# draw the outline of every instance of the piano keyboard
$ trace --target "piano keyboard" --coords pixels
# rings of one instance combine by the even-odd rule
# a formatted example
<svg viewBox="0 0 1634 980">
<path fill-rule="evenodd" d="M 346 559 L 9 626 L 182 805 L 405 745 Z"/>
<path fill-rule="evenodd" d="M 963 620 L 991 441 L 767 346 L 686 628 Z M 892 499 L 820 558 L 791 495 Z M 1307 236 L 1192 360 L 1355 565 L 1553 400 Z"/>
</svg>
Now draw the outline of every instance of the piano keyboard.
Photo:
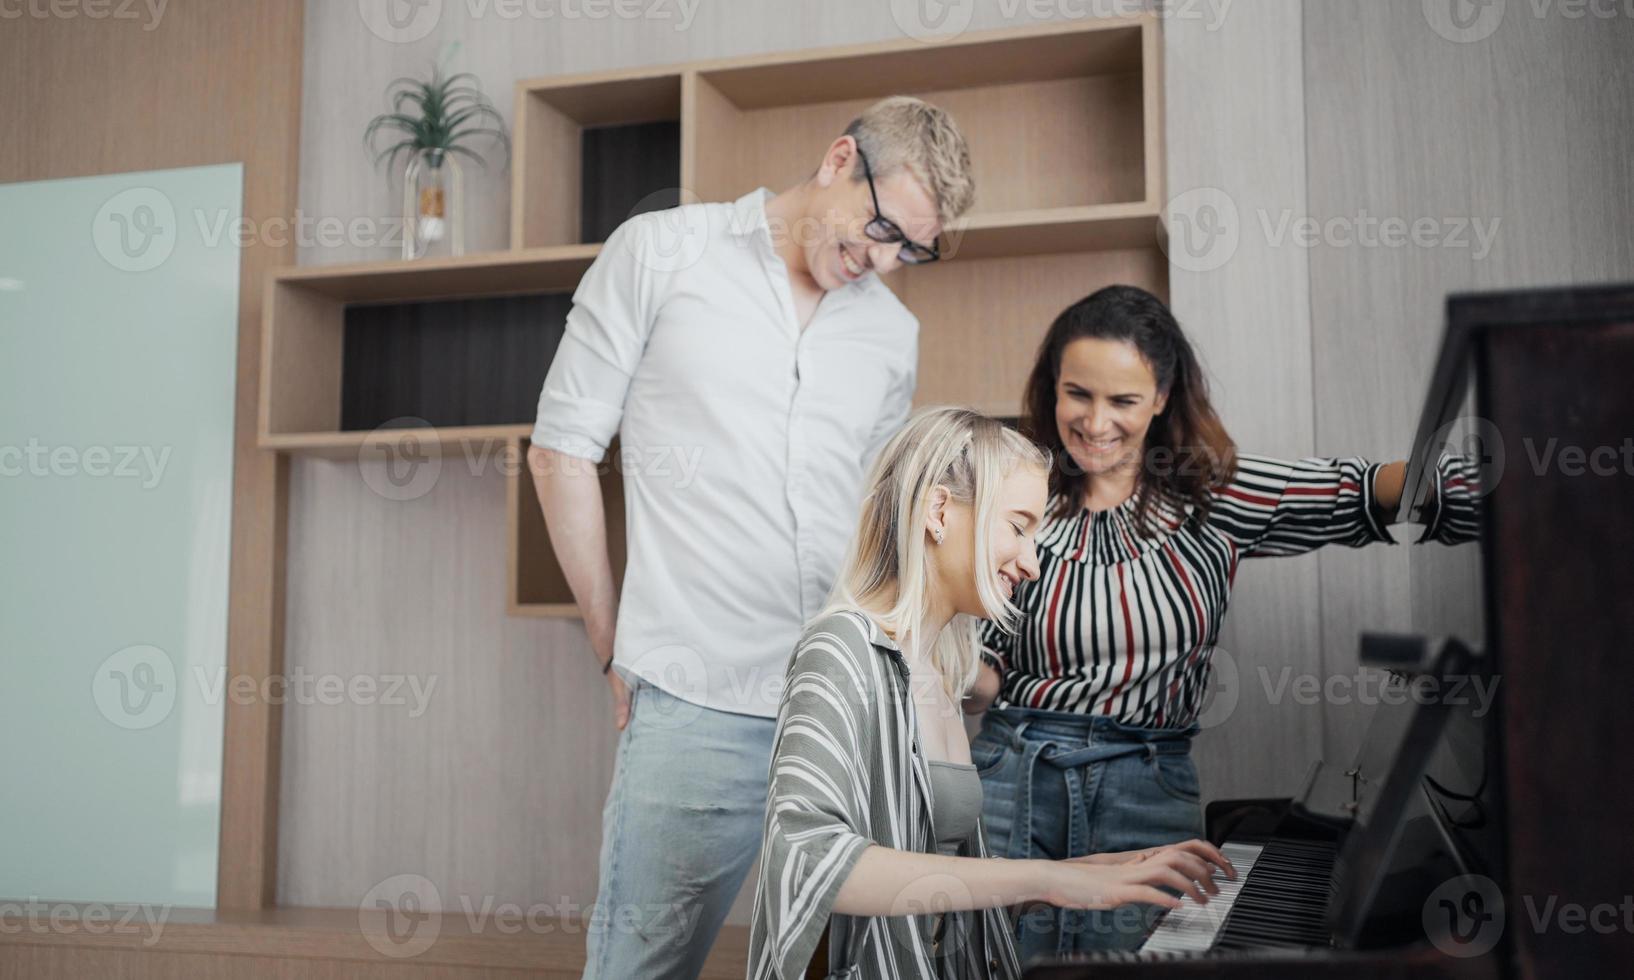
<svg viewBox="0 0 1634 980">
<path fill-rule="evenodd" d="M 1213 950 L 1296 949 L 1327 948 L 1328 940 L 1325 918 L 1332 888 L 1332 872 L 1337 849 L 1332 842 L 1275 839 L 1265 844 L 1227 842 L 1220 849 L 1239 872 L 1235 882 L 1217 871 L 1214 876 L 1221 890 L 1204 906 L 1186 896 L 1181 906 L 1167 913 L 1139 950 L 1142 956 L 1196 955 Z"/>
<path fill-rule="evenodd" d="M 1236 899 L 1245 885 L 1263 850 L 1263 845 L 1227 842 L 1220 849 L 1239 874 L 1234 881 L 1216 869 L 1213 876 L 1220 888 L 1219 894 L 1211 896 L 1207 905 L 1201 905 L 1189 896 L 1182 896 L 1182 904 L 1165 915 L 1141 947 L 1139 952 L 1159 955 L 1200 953 L 1212 948 Z"/>
</svg>

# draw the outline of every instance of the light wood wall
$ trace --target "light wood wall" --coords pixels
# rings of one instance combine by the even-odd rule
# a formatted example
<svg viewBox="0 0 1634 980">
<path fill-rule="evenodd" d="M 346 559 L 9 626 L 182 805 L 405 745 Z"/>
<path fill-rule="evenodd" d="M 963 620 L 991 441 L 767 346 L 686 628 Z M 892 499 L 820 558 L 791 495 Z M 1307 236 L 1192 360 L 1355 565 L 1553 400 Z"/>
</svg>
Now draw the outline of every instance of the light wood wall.
<svg viewBox="0 0 1634 980">
<path fill-rule="evenodd" d="M 0 183 L 244 162 L 243 216 L 252 228 L 271 230 L 294 214 L 299 126 L 303 5 L 301 0 L 172 0 L 166 5 L 128 4 L 86 5 L 10 5 L 0 25 L 0 93 Z M 255 447 L 262 277 L 269 268 L 292 263 L 295 249 L 274 237 L 255 236 L 241 252 L 227 666 L 230 675 L 264 676 L 281 670 L 285 462 Z M 279 714 L 274 706 L 237 704 L 227 700 L 217 905 L 224 909 L 254 909 L 270 902 L 273 890 Z"/>
</svg>

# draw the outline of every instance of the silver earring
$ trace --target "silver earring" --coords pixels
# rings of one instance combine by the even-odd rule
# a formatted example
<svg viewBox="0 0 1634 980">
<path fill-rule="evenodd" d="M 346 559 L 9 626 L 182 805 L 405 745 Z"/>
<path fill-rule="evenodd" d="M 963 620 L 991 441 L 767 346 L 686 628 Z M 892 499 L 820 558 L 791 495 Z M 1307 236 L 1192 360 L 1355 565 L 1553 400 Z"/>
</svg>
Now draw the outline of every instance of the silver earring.
<svg viewBox="0 0 1634 980">
<path fill-rule="evenodd" d="M 936 543 L 940 545 L 943 541 L 943 537 L 944 533 L 942 529 L 936 529 L 933 533 Z"/>
</svg>

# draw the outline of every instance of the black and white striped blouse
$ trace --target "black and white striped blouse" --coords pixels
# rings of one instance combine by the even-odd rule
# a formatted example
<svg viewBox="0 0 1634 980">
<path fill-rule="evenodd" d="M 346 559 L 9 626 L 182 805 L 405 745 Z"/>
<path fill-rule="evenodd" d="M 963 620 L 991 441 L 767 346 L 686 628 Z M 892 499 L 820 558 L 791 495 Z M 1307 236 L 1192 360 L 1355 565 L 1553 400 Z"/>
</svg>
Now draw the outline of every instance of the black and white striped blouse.
<svg viewBox="0 0 1634 980">
<path fill-rule="evenodd" d="M 771 761 L 766 816 L 751 928 L 749 980 L 803 978 L 840 888 L 869 844 L 935 854 L 931 785 L 909 693 L 909 668 L 899 647 L 868 616 L 852 611 L 830 614 L 809 625 L 791 658 L 780 703 Z M 1020 972 L 1006 911 L 1002 909 L 944 915 L 945 929 L 938 939 L 934 909 L 920 915 L 863 918 L 834 913 L 829 960 L 835 976 L 881 980 L 949 978 L 1014 980 Z M 980 823 L 959 851 L 963 856 L 988 857 Z"/>
<path fill-rule="evenodd" d="M 983 628 L 984 657 L 998 668 L 1002 681 L 996 707 L 1017 706 L 1104 716 L 1138 727 L 1181 729 L 1193 724 L 1202 707 L 1210 665 L 1239 561 L 1247 557 L 1297 555 L 1331 543 L 1355 547 L 1392 540 L 1374 504 L 1373 481 L 1382 465 L 1357 458 L 1306 458 L 1291 462 L 1241 453 L 1234 478 L 1214 492 L 1213 507 L 1206 519 L 1166 504 L 1154 505 L 1157 533 L 1143 537 L 1134 526 L 1135 498 L 1106 511 L 1078 513 L 1046 522 L 1037 537 L 1041 576 L 1020 586 L 1012 600 L 1024 613 L 1018 632 L 1011 635 L 989 621 Z M 1448 543 L 1469 539 L 1476 534 L 1465 465 L 1450 454 L 1440 459 L 1433 519 L 1423 537 Z"/>
</svg>

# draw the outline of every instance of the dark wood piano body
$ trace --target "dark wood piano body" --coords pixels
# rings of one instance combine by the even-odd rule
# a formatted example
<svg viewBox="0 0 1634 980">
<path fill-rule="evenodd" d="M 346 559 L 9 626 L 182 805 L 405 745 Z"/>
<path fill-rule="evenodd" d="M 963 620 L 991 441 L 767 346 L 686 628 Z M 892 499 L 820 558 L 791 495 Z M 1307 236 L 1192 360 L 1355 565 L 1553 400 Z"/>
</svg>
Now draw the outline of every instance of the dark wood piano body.
<svg viewBox="0 0 1634 980">
<path fill-rule="evenodd" d="M 1634 936 L 1620 906 L 1634 891 L 1634 648 L 1634 285 L 1457 295 L 1448 299 L 1446 331 L 1410 459 L 1406 501 L 1422 503 L 1443 428 L 1472 405 L 1503 452 L 1486 452 L 1481 502 L 1480 589 L 1485 653 L 1500 676 L 1488 741 L 1499 785 L 1505 926 L 1499 945 L 1480 956 L 1451 957 L 1426 939 L 1375 949 L 1319 949 L 1289 954 L 1205 954 L 1193 958 L 1141 961 L 1117 957 L 1031 966 L 1028 980 L 1190 977 L 1321 978 L 1519 978 L 1545 980 L 1634 977 Z M 1617 905 L 1616 929 L 1567 931 L 1557 917 L 1539 931 L 1532 918 L 1553 899 L 1554 907 Z"/>
</svg>

